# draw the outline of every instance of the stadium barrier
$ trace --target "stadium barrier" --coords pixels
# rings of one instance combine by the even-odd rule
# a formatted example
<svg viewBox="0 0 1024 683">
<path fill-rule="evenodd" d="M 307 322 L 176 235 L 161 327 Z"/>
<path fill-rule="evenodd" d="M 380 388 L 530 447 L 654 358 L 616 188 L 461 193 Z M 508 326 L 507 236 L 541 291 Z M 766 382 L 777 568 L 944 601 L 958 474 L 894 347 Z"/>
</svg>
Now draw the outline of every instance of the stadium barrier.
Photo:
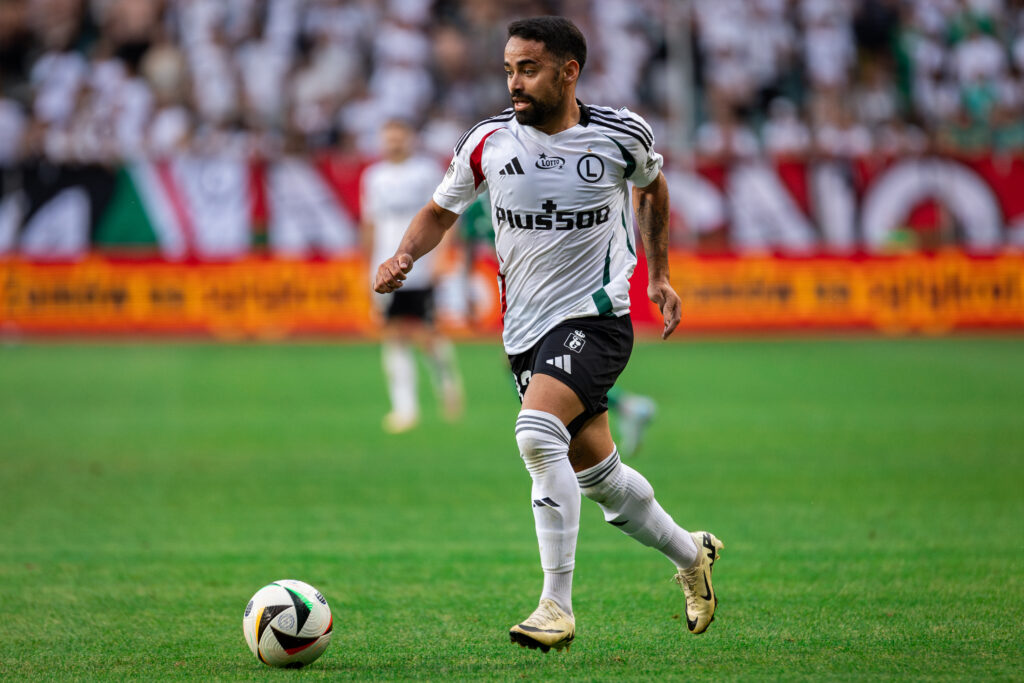
<svg viewBox="0 0 1024 683">
<path fill-rule="evenodd" d="M 372 335 L 375 319 L 367 265 L 358 254 L 358 183 L 363 161 L 328 156 L 266 160 L 186 156 L 119 167 L 30 164 L 0 173 L 0 334 L 199 334 L 230 338 L 325 334 Z M 913 156 L 894 159 L 755 160 L 688 170 L 666 169 L 673 198 L 677 243 L 688 247 L 671 253 L 672 280 L 683 300 L 682 331 L 823 330 L 845 329 L 931 333 L 984 328 L 1024 329 L 1024 159 L 988 157 L 968 159 Z M 457 333 L 494 335 L 501 327 L 493 257 L 478 258 L 470 274 L 451 253 L 438 295 L 441 322 Z M 633 317 L 640 329 L 658 329 L 661 317 L 646 298 L 643 259 L 633 283 Z"/>
<path fill-rule="evenodd" d="M 123 262 L 94 257 L 74 262 L 44 263 L 13 259 L 0 260 L 0 334 L 199 334 L 225 338 L 278 338 L 296 335 L 373 335 L 375 320 L 367 265 L 360 257 L 320 260 L 247 259 L 220 263 Z M 941 333 L 965 329 L 1024 329 L 1024 254 L 977 258 L 956 252 L 883 258 L 706 258 L 678 251 L 671 256 L 673 283 L 683 300 L 682 332 L 863 329 L 889 333 Z M 495 262 L 479 261 L 469 282 L 452 261 L 438 293 L 442 322 L 455 333 L 496 334 L 500 329 Z M 633 279 L 633 318 L 640 331 L 652 331 L 660 327 L 660 312 L 646 298 L 646 275 L 640 271 Z M 467 292 L 473 292 L 473 317 L 468 316 Z"/>
</svg>

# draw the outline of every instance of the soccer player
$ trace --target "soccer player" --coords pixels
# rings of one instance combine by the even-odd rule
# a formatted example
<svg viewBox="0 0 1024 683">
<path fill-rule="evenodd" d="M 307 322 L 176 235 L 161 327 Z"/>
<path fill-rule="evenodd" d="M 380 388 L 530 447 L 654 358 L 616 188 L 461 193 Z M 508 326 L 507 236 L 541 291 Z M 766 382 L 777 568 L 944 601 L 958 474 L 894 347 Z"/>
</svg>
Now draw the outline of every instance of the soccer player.
<svg viewBox="0 0 1024 683">
<path fill-rule="evenodd" d="M 425 255 L 415 273 L 410 273 L 403 290 L 387 295 L 381 303 L 384 320 L 382 353 L 391 407 L 383 422 L 384 429 L 393 434 L 413 429 L 419 418 L 416 366 L 412 343 L 417 342 L 424 348 L 444 416 L 452 420 L 458 417 L 462 408 L 462 387 L 451 342 L 440 334 L 434 323 L 434 276 L 433 254 Z M 373 263 L 378 263 L 395 252 L 410 221 L 435 188 L 438 165 L 428 158 L 414 154 L 416 135 L 410 123 L 395 119 L 385 122 L 381 131 L 383 159 L 367 168 L 361 178 L 362 231 L 370 249 Z"/>
<path fill-rule="evenodd" d="M 663 339 L 672 333 L 680 320 L 680 299 L 670 285 L 667 258 L 669 206 L 661 156 L 654 151 L 651 130 L 643 119 L 627 110 L 584 104 L 575 98 L 576 83 L 586 59 L 586 42 L 578 28 L 564 17 L 536 17 L 510 23 L 503 64 L 513 107 L 470 128 L 455 148 L 454 158 L 432 199 L 416 214 L 395 254 L 381 263 L 374 278 L 377 293 L 394 292 L 406 283 L 419 259 L 435 247 L 456 218 L 486 186 L 490 193 L 504 315 L 503 340 L 522 403 L 515 427 L 516 442 L 533 482 L 531 499 L 544 579 L 538 609 L 510 629 L 511 641 L 544 651 L 568 647 L 576 634 L 571 591 L 582 494 L 600 505 L 606 520 L 640 543 L 657 549 L 672 562 L 685 597 L 686 622 L 693 633 L 706 631 L 717 605 L 710 578 L 723 544 L 712 533 L 684 531 L 660 506 L 647 479 L 621 461 L 609 430 L 606 395 L 625 366 L 634 344 L 627 291 L 636 260 L 628 186 L 633 183 L 633 203 L 649 267 L 648 296 L 659 305 L 664 318 Z"/>
</svg>

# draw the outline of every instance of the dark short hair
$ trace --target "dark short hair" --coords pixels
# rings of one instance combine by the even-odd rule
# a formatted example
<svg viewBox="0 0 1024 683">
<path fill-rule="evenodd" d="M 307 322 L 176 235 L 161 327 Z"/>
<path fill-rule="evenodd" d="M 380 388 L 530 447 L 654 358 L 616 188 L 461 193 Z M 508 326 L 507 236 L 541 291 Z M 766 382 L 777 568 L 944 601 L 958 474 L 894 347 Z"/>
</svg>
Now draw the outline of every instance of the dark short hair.
<svg viewBox="0 0 1024 683">
<path fill-rule="evenodd" d="M 578 62 L 581 71 L 585 63 L 587 54 L 586 39 L 576 25 L 568 19 L 560 16 L 541 16 L 513 21 L 508 26 L 508 38 L 517 37 L 522 39 L 542 43 L 549 52 L 561 59 L 566 60 L 572 59 Z"/>
</svg>

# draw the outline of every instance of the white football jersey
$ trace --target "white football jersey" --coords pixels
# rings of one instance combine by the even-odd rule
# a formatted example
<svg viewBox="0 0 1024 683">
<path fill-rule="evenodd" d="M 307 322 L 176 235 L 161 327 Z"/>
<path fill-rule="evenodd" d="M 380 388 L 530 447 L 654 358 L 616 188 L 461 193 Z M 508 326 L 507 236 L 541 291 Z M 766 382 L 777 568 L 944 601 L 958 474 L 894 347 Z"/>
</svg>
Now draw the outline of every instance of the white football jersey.
<svg viewBox="0 0 1024 683">
<path fill-rule="evenodd" d="M 479 193 L 489 189 L 499 268 L 498 278 L 504 322 L 503 342 L 509 355 L 528 351 L 547 331 L 566 319 L 600 315 L 616 317 L 629 313 L 629 279 L 637 262 L 628 181 L 644 188 L 657 178 L 664 160 L 653 148 L 653 135 L 645 120 L 628 110 L 580 104 L 580 123 L 553 136 L 517 122 L 511 108 L 472 127 L 455 148 L 455 157 L 432 198 L 441 207 L 460 215 Z"/>
<path fill-rule="evenodd" d="M 413 156 L 401 162 L 380 161 L 366 168 L 361 177 L 361 207 L 374 229 L 371 264 L 379 264 L 393 256 L 413 218 L 429 199 L 436 185 L 439 167 L 435 161 L 422 156 Z M 432 252 L 417 260 L 404 283 L 405 289 L 423 289 L 431 286 L 434 267 Z"/>
</svg>

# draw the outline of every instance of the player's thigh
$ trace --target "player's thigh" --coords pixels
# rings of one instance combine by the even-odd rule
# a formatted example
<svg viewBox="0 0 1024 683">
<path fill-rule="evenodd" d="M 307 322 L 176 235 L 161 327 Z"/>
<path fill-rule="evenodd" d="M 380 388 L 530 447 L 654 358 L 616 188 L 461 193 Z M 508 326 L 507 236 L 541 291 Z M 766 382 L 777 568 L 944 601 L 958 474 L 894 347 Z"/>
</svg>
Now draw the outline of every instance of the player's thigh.
<svg viewBox="0 0 1024 683">
<path fill-rule="evenodd" d="M 586 422 L 570 443 L 569 458 L 575 472 L 579 472 L 597 465 L 611 455 L 615 448 L 609 425 L 608 412 L 602 412 Z"/>
<path fill-rule="evenodd" d="M 583 411 L 584 407 L 579 397 L 573 389 L 566 384 L 550 375 L 537 373 L 532 375 L 523 397 L 522 409 L 538 410 L 552 414 L 567 425 Z"/>
</svg>

